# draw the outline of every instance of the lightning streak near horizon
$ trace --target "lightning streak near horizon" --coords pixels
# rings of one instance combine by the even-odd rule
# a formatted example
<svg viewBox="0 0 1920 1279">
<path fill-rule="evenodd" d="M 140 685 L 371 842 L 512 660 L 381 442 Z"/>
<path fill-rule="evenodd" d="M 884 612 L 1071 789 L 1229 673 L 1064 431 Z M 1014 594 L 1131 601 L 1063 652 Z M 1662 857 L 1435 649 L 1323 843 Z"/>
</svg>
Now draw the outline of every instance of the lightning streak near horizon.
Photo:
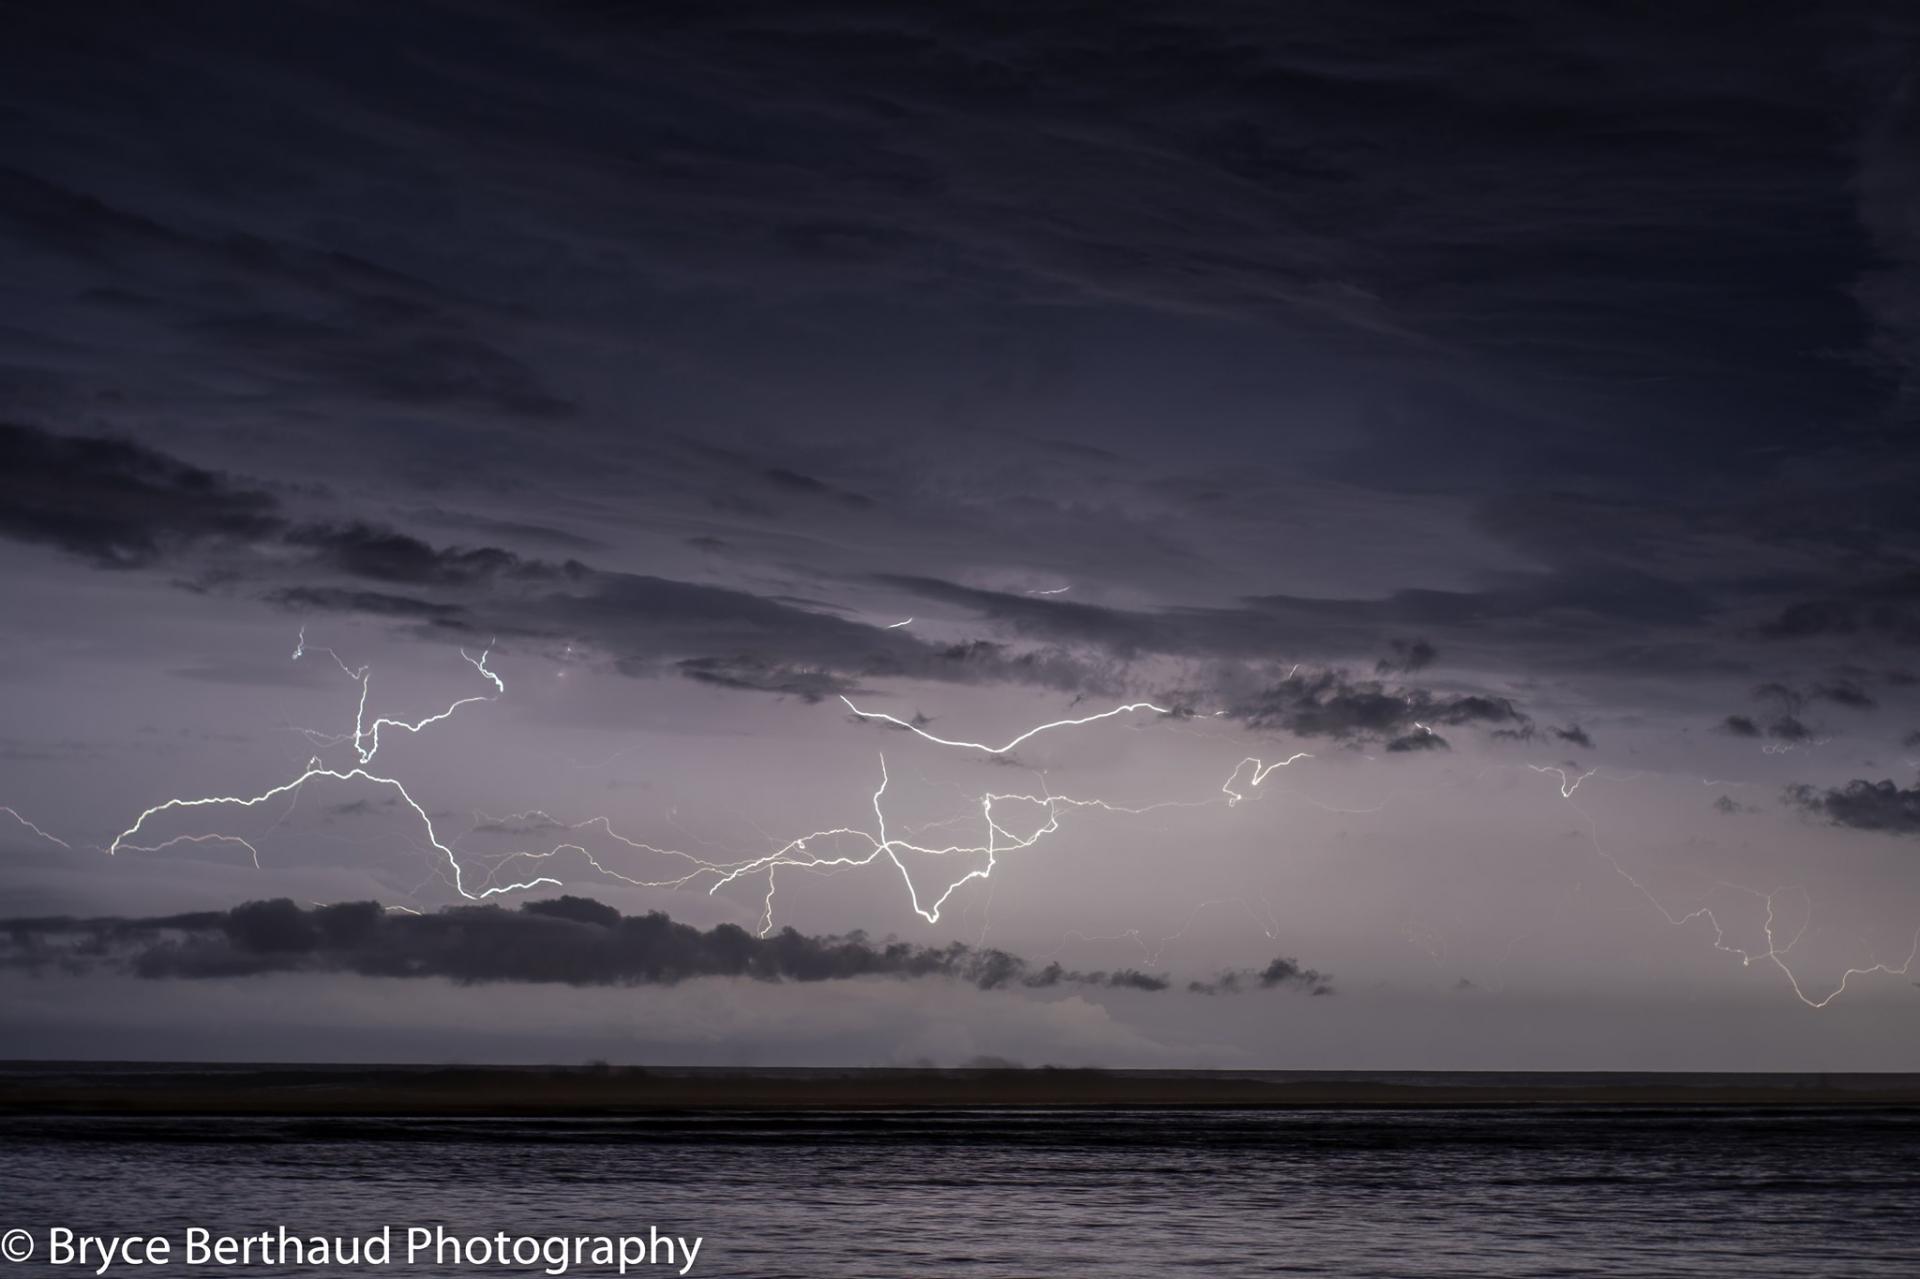
<svg viewBox="0 0 1920 1279">
<path fill-rule="evenodd" d="M 665 872 L 644 877 L 609 865 L 578 837 L 490 856 L 459 853 L 462 837 L 444 840 L 426 809 L 398 778 L 369 768 L 380 750 L 382 729 L 417 734 L 450 719 L 463 708 L 504 695 L 505 683 L 488 665 L 492 648 L 460 657 L 494 687 L 493 693 L 456 698 L 442 710 L 412 721 L 383 715 L 368 722 L 371 669 L 350 666 L 330 649 L 308 647 L 303 628 L 291 658 L 324 651 L 359 689 L 352 730 L 336 733 L 297 729 L 323 751 L 350 745 L 355 759 L 348 767 L 330 765 L 317 753 L 295 777 L 257 793 L 169 798 L 147 808 L 103 850 L 109 854 L 158 851 L 183 843 L 230 843 L 245 848 L 259 867 L 260 848 L 242 836 L 220 832 L 182 833 L 151 843 L 135 842 L 154 818 L 190 810 L 255 808 L 316 781 L 363 782 L 390 789 L 417 817 L 453 891 L 470 902 L 539 887 L 565 887 L 558 873 L 538 873 L 562 859 L 577 858 L 597 876 L 636 887 L 670 889 L 703 886 L 710 896 L 748 877 L 766 876 L 759 928 L 762 936 L 773 930 L 779 870 L 823 872 L 885 864 L 898 875 L 914 914 L 936 924 L 953 895 L 970 882 L 989 880 L 1005 856 L 1030 849 L 1060 828 L 1064 816 L 1086 810 L 1134 817 L 1163 810 L 1237 806 L 1275 771 L 1313 757 L 1304 751 L 1271 761 L 1249 756 L 1235 764 L 1217 792 L 1200 798 L 1132 804 L 1054 793 L 1050 788 L 984 793 L 973 798 L 980 835 L 927 843 L 889 827 L 885 801 L 892 779 L 884 753 L 878 755 L 879 782 L 869 798 L 873 824 L 837 826 L 779 840 L 765 853 L 714 858 L 628 838 L 604 815 L 566 824 L 537 809 L 493 820 L 481 814 L 471 832 L 502 829 L 523 835 L 550 829 L 568 835 L 594 830 L 625 850 L 667 862 Z M 1674 927 L 1702 920 L 1712 928 L 1714 949 L 1738 957 L 1746 967 L 1765 960 L 1781 970 L 1797 999 L 1812 1009 L 1826 1008 L 1858 975 L 1909 975 L 1920 956 L 1920 929 L 1905 963 L 1848 968 L 1831 991 L 1816 999 L 1786 961 L 1807 930 L 1806 920 L 1784 944 L 1776 935 L 1778 899 L 1791 888 L 1768 892 L 1727 883 L 1764 904 L 1764 951 L 1735 946 L 1711 905 L 1676 914 L 1602 844 L 1595 820 L 1574 797 L 1598 772 L 1528 764 L 1531 771 L 1557 778 L 1560 796 L 1580 813 L 1595 851 Z M 1164 719 L 1178 713 L 1151 702 L 1132 702 L 1101 712 L 1043 722 L 999 744 L 938 736 L 917 723 L 861 708 L 843 696 L 845 707 L 860 721 L 892 725 L 936 746 L 1002 758 L 1038 735 L 1145 712 Z M 1133 929 L 1112 940 L 1132 940 L 1154 955 L 1189 929 L 1200 911 L 1223 902 L 1202 902 L 1179 930 L 1154 945 Z M 954 863 L 965 867 L 922 887 L 913 869 Z M 71 848 L 9 807 L 0 810 L 43 839 Z M 960 819 L 947 819 L 925 828 L 954 826 Z"/>
<path fill-rule="evenodd" d="M 166 814 L 204 808 L 254 808 L 320 780 L 369 783 L 391 789 L 418 818 L 430 844 L 443 858 L 453 891 L 469 901 L 536 887 L 565 885 L 549 873 L 515 879 L 508 867 L 539 869 L 558 858 L 577 857 L 599 876 L 637 887 L 679 889 L 703 882 L 709 895 L 748 876 L 767 875 L 760 927 L 762 936 L 773 928 L 778 870 L 786 868 L 820 871 L 887 863 L 899 874 L 914 913 L 935 924 L 952 895 L 968 883 L 989 878 L 1004 855 L 1031 848 L 1059 828 L 1063 815 L 1081 810 L 1136 816 L 1162 810 L 1238 804 L 1246 795 L 1235 786 L 1258 787 L 1273 771 L 1309 757 L 1304 751 L 1270 763 L 1251 756 L 1237 763 L 1216 796 L 1130 805 L 1041 791 L 989 792 L 976 797 L 983 838 L 926 844 L 889 831 L 884 801 L 891 779 L 884 753 L 878 757 L 879 782 L 870 799 L 874 825 L 832 827 L 785 840 L 766 853 L 721 860 L 627 838 L 604 816 L 567 825 L 536 809 L 485 822 L 475 830 L 537 821 L 538 827 L 572 832 L 596 830 L 624 848 L 670 862 L 667 874 L 644 878 L 609 866 L 577 839 L 565 839 L 543 850 L 523 849 L 492 857 L 473 857 L 477 870 L 456 851 L 461 839 L 443 840 L 426 809 L 398 778 L 368 769 L 380 749 L 382 728 L 415 734 L 451 718 L 465 706 L 497 699 L 506 686 L 488 666 L 491 648 L 476 657 L 462 650 L 460 656 L 494 686 L 495 694 L 458 698 L 438 712 L 413 721 L 384 716 L 367 721 L 371 668 L 350 666 L 330 648 L 309 647 L 303 627 L 290 658 L 301 661 L 309 652 L 325 652 L 360 691 L 350 732 L 296 729 L 322 750 L 350 744 L 357 761 L 350 767 L 329 766 L 316 754 L 294 778 L 255 794 L 168 798 L 146 809 L 104 849 L 107 853 L 154 852 L 183 843 L 230 842 L 246 849 L 259 867 L 258 846 L 241 836 L 217 832 L 181 834 L 153 843 L 135 843 L 150 821 Z M 1086 725 L 1143 711 L 1166 717 L 1174 712 L 1149 702 L 1130 703 L 1104 712 L 1043 723 L 999 745 L 943 738 L 891 715 L 864 710 L 843 698 L 849 710 L 862 720 L 892 724 L 939 746 L 1003 756 L 1043 732 Z M 932 887 L 922 889 L 908 861 L 967 861 L 967 869 Z M 1033 815 L 1025 823 L 1006 814 L 1023 810 Z"/>
<path fill-rule="evenodd" d="M 1790 940 L 1782 947 L 1775 935 L 1777 899 L 1796 890 L 1789 888 L 1767 891 L 1725 882 L 1724 887 L 1752 896 L 1764 904 L 1765 914 L 1762 929 L 1767 948 L 1753 951 L 1727 942 L 1727 931 L 1710 904 L 1676 915 L 1643 881 L 1627 869 L 1600 841 L 1596 818 L 1573 799 L 1580 786 L 1600 773 L 1598 767 L 1575 775 L 1568 769 L 1553 766 L 1527 765 L 1533 772 L 1557 776 L 1561 795 L 1586 823 L 1588 840 L 1603 860 L 1671 925 L 1680 927 L 1703 919 L 1713 931 L 1713 949 L 1739 957 L 1743 967 L 1751 967 L 1756 960 L 1771 962 L 1786 978 L 1793 993 L 1805 1006 L 1822 1010 L 1846 990 L 1853 977 L 1877 974 L 1907 977 L 1920 957 L 1920 927 L 1915 930 L 1912 946 L 1905 961 L 1897 967 L 1883 963 L 1845 969 L 1833 989 L 1818 999 L 1809 995 L 1785 959 L 1804 936 L 1811 921 L 1812 905 L 1804 890 L 1799 890 L 1806 901 L 1806 914 Z"/>
</svg>

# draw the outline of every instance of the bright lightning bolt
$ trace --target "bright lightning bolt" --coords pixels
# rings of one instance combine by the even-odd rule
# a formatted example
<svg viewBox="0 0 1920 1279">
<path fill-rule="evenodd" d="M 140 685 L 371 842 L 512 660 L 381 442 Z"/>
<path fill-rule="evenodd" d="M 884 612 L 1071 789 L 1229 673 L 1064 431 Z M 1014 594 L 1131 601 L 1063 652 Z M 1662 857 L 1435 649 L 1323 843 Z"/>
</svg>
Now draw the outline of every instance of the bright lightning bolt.
<svg viewBox="0 0 1920 1279">
<path fill-rule="evenodd" d="M 443 711 L 415 722 L 380 718 L 370 728 L 364 726 L 370 667 L 350 668 L 330 649 L 326 649 L 343 671 L 362 685 L 352 740 L 361 766 L 342 771 L 325 766 L 317 755 L 296 778 L 254 795 L 221 795 L 192 798 L 171 798 L 147 808 L 105 848 L 108 855 L 138 851 L 154 852 L 183 842 L 232 842 L 248 848 L 258 866 L 258 850 L 241 837 L 216 834 L 179 836 L 156 844 L 144 845 L 132 842 L 150 819 L 165 813 L 207 807 L 253 808 L 281 795 L 296 794 L 311 780 L 363 781 L 391 788 L 420 819 L 429 843 L 447 859 L 455 891 L 470 900 L 537 886 L 561 886 L 561 881 L 546 876 L 510 885 L 486 887 L 477 893 L 466 888 L 462 866 L 452 849 L 441 841 L 427 812 L 399 780 L 373 773 L 364 768 L 378 751 L 381 726 L 393 727 L 412 733 L 448 719 L 464 705 L 494 700 L 494 696 L 460 698 Z M 491 649 L 476 658 L 461 650 L 461 656 L 494 686 L 497 696 L 504 691 L 504 682 L 486 666 Z M 303 627 L 291 658 L 298 661 L 307 651 Z M 330 739 L 335 742 L 349 740 L 342 736 Z"/>
<path fill-rule="evenodd" d="M 1250 764 L 1253 768 L 1247 780 L 1250 787 L 1258 787 L 1270 773 L 1304 759 L 1314 758 L 1309 752 L 1297 752 L 1290 757 L 1268 764 L 1254 757 L 1245 758 L 1238 764 L 1220 789 L 1228 798 L 1228 807 L 1236 806 L 1247 796 L 1231 788 Z"/>
<path fill-rule="evenodd" d="M 486 666 L 491 653 L 491 646 L 476 658 L 461 648 L 459 655 L 495 686 L 495 694 L 488 696 L 473 696 L 457 699 L 443 710 L 416 721 L 407 721 L 386 717 L 376 719 L 370 726 L 365 724 L 366 704 L 370 689 L 371 667 L 350 668 L 331 648 L 318 650 L 328 653 L 343 672 L 360 684 L 361 690 L 354 728 L 351 738 L 361 764 L 370 763 L 379 750 L 381 729 L 391 728 L 413 734 L 452 717 L 461 707 L 494 700 L 505 691 L 504 682 Z M 335 745 L 350 739 L 345 735 L 328 735 L 309 730 L 300 730 L 311 740 L 322 745 Z M 303 627 L 291 660 L 299 660 L 305 653 L 305 635 Z"/>
<path fill-rule="evenodd" d="M 1528 765 L 1528 768 L 1537 773 L 1550 773 L 1560 778 L 1560 794 L 1569 800 L 1582 783 L 1594 776 L 1598 769 L 1592 769 L 1577 776 L 1572 776 L 1568 770 L 1558 767 L 1550 766 Z"/>
<path fill-rule="evenodd" d="M 486 888 L 476 894 L 465 887 L 461 864 L 451 849 L 439 839 L 429 815 L 399 781 L 357 768 L 342 771 L 325 767 L 316 756 L 301 774 L 289 781 L 252 796 L 213 796 L 189 799 L 169 799 L 144 810 L 129 828 L 118 834 L 106 850 L 111 855 L 142 848 L 127 842 L 139 832 L 148 819 L 167 812 L 211 806 L 255 807 L 277 796 L 296 791 L 310 781 L 321 778 L 345 782 L 360 780 L 392 788 L 420 819 L 430 844 L 445 856 L 453 873 L 453 886 L 460 895 L 470 900 L 537 886 L 562 886 L 562 881 L 545 876 L 511 885 Z"/>
<path fill-rule="evenodd" d="M 474 901 L 542 886 L 563 886 L 563 880 L 547 873 L 514 878 L 506 870 L 523 862 L 539 867 L 575 856 L 599 876 L 640 888 L 682 889 L 701 881 L 710 895 L 747 877 L 767 876 L 759 929 L 764 936 L 774 925 L 778 872 L 784 868 L 821 873 L 885 863 L 900 877 L 911 910 L 928 924 L 938 923 L 954 894 L 973 881 L 990 881 L 1004 857 L 1033 847 L 1060 828 L 1065 815 L 1084 810 L 1136 816 L 1167 809 L 1237 806 L 1275 771 L 1314 757 L 1304 750 L 1272 761 L 1243 757 L 1212 797 L 1129 805 L 1053 793 L 991 792 L 974 798 L 981 836 L 942 843 L 889 827 L 885 801 L 892 779 L 885 756 L 879 756 L 879 781 L 870 798 L 873 827 L 838 826 L 785 840 L 763 854 L 715 859 L 627 838 L 604 816 L 565 826 L 539 810 L 513 815 L 572 832 L 593 831 L 629 851 L 673 863 L 667 875 L 645 878 L 609 866 L 576 836 L 541 851 L 526 849 L 478 859 L 483 868 L 476 872 L 439 833 L 425 808 L 399 779 L 370 770 L 386 730 L 418 734 L 476 703 L 493 701 L 505 693 L 505 682 L 490 668 L 491 646 L 476 656 L 461 649 L 460 655 L 495 691 L 461 698 L 415 721 L 383 716 L 368 721 L 371 669 L 350 666 L 330 649 L 320 648 L 360 687 L 352 732 L 331 735 L 299 729 L 323 748 L 351 743 L 357 760 L 353 767 L 330 767 L 317 754 L 297 776 L 258 793 L 169 798 L 146 809 L 105 848 L 108 853 L 160 851 L 180 844 L 231 843 L 246 849 L 259 867 L 260 849 L 244 837 L 222 833 L 179 834 L 156 842 L 138 842 L 148 824 L 162 815 L 204 808 L 257 808 L 282 795 L 297 796 L 310 781 L 364 782 L 390 789 L 413 811 L 460 897 Z M 1905 962 L 1848 968 L 1827 994 L 1809 993 L 1787 960 L 1807 930 L 1806 921 L 1787 939 L 1778 937 L 1778 900 L 1782 893 L 1725 884 L 1764 903 L 1765 950 L 1751 950 L 1729 943 L 1726 929 L 1710 904 L 1682 914 L 1671 910 L 1600 842 L 1594 818 L 1575 797 L 1599 772 L 1529 764 L 1531 771 L 1555 778 L 1560 795 L 1585 820 L 1594 850 L 1673 927 L 1703 920 L 1712 928 L 1714 949 L 1738 956 L 1746 967 L 1763 960 L 1779 969 L 1802 1004 L 1823 1009 L 1847 990 L 1853 978 L 1877 974 L 1907 976 L 1920 958 L 1920 929 Z M 1000 744 L 945 738 L 891 714 L 864 710 L 844 696 L 840 700 L 854 716 L 903 728 L 935 746 L 1002 757 L 1044 732 L 1083 727 L 1142 712 L 1169 717 L 1175 712 L 1151 702 L 1132 702 L 1097 713 L 1042 722 Z M 1202 910 L 1232 902 L 1201 902 L 1178 930 L 1150 944 L 1138 929 L 1108 940 L 1132 940 L 1154 963 L 1165 946 L 1187 933 Z M 966 868 L 925 889 L 916 880 L 911 864 L 967 863 Z M 6 806 L 0 810 L 36 835 L 65 848 L 70 846 Z M 303 628 L 291 656 L 298 661 L 310 651 Z M 1271 915 L 1265 925 L 1244 901 L 1240 903 L 1270 936 Z M 1006 813 L 1030 811 L 1034 819 L 1015 820 Z M 921 830 L 956 824 L 951 818 Z"/>
<path fill-rule="evenodd" d="M 608 866 L 576 837 L 543 850 L 522 850 L 487 859 L 478 873 L 441 837 L 425 808 L 398 778 L 370 770 L 386 729 L 418 734 L 475 703 L 491 701 L 505 691 L 504 681 L 488 666 L 491 650 L 460 656 L 494 687 L 494 695 L 460 697 L 439 711 L 413 721 L 384 716 L 368 720 L 371 668 L 350 666 L 330 648 L 310 648 L 303 627 L 292 652 L 292 661 L 322 651 L 360 688 L 351 733 L 327 734 L 311 729 L 298 730 L 323 748 L 351 743 L 358 762 L 351 768 L 332 767 L 315 755 L 296 777 L 257 793 L 168 798 L 144 810 L 105 850 L 110 854 L 160 851 L 180 844 L 229 843 L 245 848 L 259 866 L 259 847 L 240 836 L 222 833 L 183 834 L 155 842 L 138 842 L 149 823 L 164 815 L 205 808 L 256 808 L 284 795 L 296 797 L 312 781 L 364 782 L 391 789 L 418 819 L 430 845 L 443 858 L 453 890 L 468 901 L 564 882 L 551 874 L 510 878 L 506 868 L 520 863 L 547 864 L 563 856 L 579 858 L 599 876 L 638 887 L 679 889 L 705 879 L 710 895 L 746 876 L 767 875 L 761 933 L 772 930 L 778 871 L 783 867 L 822 872 L 886 862 L 899 874 L 913 912 L 936 924 L 953 895 L 970 882 L 989 880 L 1005 855 L 1028 849 L 1059 829 L 1064 814 L 1085 809 L 1135 816 L 1163 809 L 1238 803 L 1245 795 L 1235 785 L 1257 786 L 1274 770 L 1310 756 L 1303 752 L 1270 764 L 1250 757 L 1237 764 L 1215 798 L 1132 806 L 1050 793 L 987 793 L 976 798 L 984 840 L 926 844 L 889 830 L 884 801 L 892 779 L 884 756 L 879 758 L 880 780 L 871 797 L 873 830 L 844 825 L 789 839 L 763 855 L 716 860 L 627 838 L 603 816 L 562 828 L 571 831 L 594 830 L 628 850 L 678 863 L 665 877 L 642 878 Z M 863 710 L 843 697 L 853 715 L 902 727 L 934 745 L 1002 756 L 1043 732 L 1085 726 L 1144 711 L 1163 716 L 1174 712 L 1150 702 L 1134 702 L 1089 715 L 1049 721 L 1022 732 L 1001 745 L 943 738 L 891 715 Z M 976 864 L 923 893 L 906 859 L 966 860 Z M 1022 831 L 1003 814 L 1021 807 L 1043 819 Z M 561 825 L 538 810 L 516 816 Z"/>
</svg>

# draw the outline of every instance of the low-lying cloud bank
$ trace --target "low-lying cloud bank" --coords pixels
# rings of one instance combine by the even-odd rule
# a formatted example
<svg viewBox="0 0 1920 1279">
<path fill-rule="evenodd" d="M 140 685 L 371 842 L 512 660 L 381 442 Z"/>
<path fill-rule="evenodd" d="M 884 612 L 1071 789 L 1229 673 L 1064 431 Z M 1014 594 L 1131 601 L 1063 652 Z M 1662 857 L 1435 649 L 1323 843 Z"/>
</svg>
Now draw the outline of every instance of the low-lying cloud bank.
<svg viewBox="0 0 1920 1279">
<path fill-rule="evenodd" d="M 1310 968 L 1302 968 L 1294 959 L 1277 957 L 1262 969 L 1230 970 L 1207 982 L 1195 981 L 1189 983 L 1188 990 L 1193 993 L 1210 995 L 1233 994 L 1249 990 L 1291 989 L 1304 991 L 1313 995 L 1333 994 L 1330 977 Z"/>
<path fill-rule="evenodd" d="M 327 972 L 387 978 L 442 978 L 465 984 L 506 982 L 598 985 L 670 985 L 695 978 L 716 976 L 803 983 L 870 977 L 950 979 L 985 990 L 1073 986 L 1160 992 L 1176 989 L 1169 976 L 1128 969 L 1083 971 L 1053 963 L 1037 966 L 1009 952 L 957 943 L 934 948 L 895 940 L 873 941 L 862 933 L 814 938 L 787 927 L 762 938 L 729 923 L 704 931 L 657 912 L 630 916 L 592 899 L 565 896 L 508 909 L 495 905 L 454 907 L 431 914 L 389 912 L 373 901 L 302 907 L 287 898 L 253 902 L 228 910 L 153 917 L 49 917 L 0 920 L 0 968 L 47 974 L 130 973 L 153 979 L 236 978 L 276 973 Z M 1326 977 L 1282 957 L 1260 971 L 1228 972 L 1186 988 L 1210 994 L 1283 988 L 1329 993 Z"/>
</svg>

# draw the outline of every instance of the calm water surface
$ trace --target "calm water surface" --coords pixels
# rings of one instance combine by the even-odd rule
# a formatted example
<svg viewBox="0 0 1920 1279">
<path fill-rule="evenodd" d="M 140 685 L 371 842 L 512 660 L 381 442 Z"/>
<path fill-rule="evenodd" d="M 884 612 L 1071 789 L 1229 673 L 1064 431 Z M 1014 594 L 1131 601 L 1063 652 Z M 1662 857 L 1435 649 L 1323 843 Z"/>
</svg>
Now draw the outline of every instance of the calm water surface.
<svg viewBox="0 0 1920 1279">
<path fill-rule="evenodd" d="M 1920 1115 L 1879 1110 L 1779 1112 L 1672 1109 L 1408 1112 L 901 1113 L 514 1121 L 0 1119 L 0 1228 L 70 1225 L 94 1233 L 161 1233 L 180 1238 L 189 1224 L 237 1234 L 284 1224 L 302 1234 L 367 1233 L 381 1226 L 444 1225 L 463 1234 L 645 1234 L 649 1226 L 705 1240 L 691 1274 L 709 1276 L 1159 1276 L 1168 1274 L 1378 1276 L 1920 1276 Z M 220 1274 L 539 1274 L 542 1267 L 446 1268 L 426 1264 L 377 1270 L 224 1268 Z M 36 1263 L 0 1267 L 3 1276 L 77 1273 Z M 194 1272 L 177 1259 L 166 1270 L 113 1270 L 150 1279 Z"/>
</svg>

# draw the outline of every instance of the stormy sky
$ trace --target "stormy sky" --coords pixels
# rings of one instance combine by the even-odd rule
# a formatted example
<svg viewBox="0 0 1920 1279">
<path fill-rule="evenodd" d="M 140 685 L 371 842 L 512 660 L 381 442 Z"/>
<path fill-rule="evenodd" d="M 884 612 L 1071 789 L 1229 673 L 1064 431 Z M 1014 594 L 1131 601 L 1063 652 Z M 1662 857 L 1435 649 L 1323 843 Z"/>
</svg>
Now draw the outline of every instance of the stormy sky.
<svg viewBox="0 0 1920 1279">
<path fill-rule="evenodd" d="M 0 1015 L 16 1055 L 892 1064 L 912 1061 L 1221 1066 L 1912 1068 L 1920 1044 L 1920 232 L 1920 23 L 1899 4 L 1748 5 L 1738 18 L 1578 4 L 1240 4 L 81 5 L 14 9 L 0 51 L 0 806 Z"/>
</svg>

